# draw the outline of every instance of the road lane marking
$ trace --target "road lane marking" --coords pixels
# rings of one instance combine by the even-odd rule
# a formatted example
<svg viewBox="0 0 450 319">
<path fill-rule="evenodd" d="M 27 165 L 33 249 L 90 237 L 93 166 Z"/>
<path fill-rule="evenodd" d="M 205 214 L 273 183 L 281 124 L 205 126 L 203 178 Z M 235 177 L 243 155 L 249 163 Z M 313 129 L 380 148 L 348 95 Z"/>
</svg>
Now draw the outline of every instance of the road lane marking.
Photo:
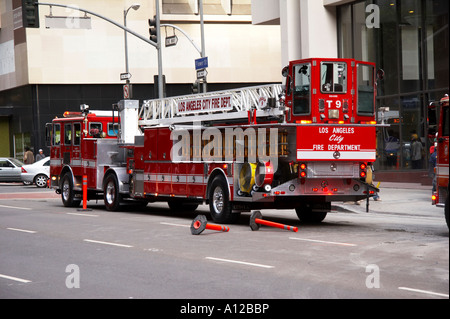
<svg viewBox="0 0 450 319">
<path fill-rule="evenodd" d="M 5 208 L 17 209 L 22 210 L 31 210 L 31 208 L 22 207 L 10 206 L 4 205 L 0 205 L 0 207 Z"/>
<path fill-rule="evenodd" d="M 67 213 L 65 214 L 72 215 L 80 216 L 93 217 L 98 217 L 99 215 L 88 214 L 78 213 Z"/>
<path fill-rule="evenodd" d="M 325 241 L 320 240 L 306 239 L 294 237 L 289 237 L 289 239 L 304 241 L 320 243 L 329 244 L 337 245 L 348 246 L 357 246 L 356 244 L 346 243 L 339 242 Z"/>
<path fill-rule="evenodd" d="M 36 231 L 27 230 L 23 229 L 11 228 L 6 228 L 9 230 L 17 231 L 21 232 L 30 233 L 36 233 Z"/>
<path fill-rule="evenodd" d="M 449 298 L 449 296 L 448 294 L 438 293 L 430 291 L 423 290 L 410 288 L 406 287 L 398 287 L 398 289 L 403 290 L 428 294 Z"/>
<path fill-rule="evenodd" d="M 164 222 L 160 222 L 160 224 L 172 226 L 183 227 L 190 227 L 190 225 L 179 224 L 171 223 Z"/>
<path fill-rule="evenodd" d="M 99 244 L 110 245 L 115 246 L 128 248 L 132 248 L 133 246 L 130 245 L 120 244 L 110 242 L 98 241 L 94 240 L 84 239 L 85 242 L 97 243 Z"/>
<path fill-rule="evenodd" d="M 225 262 L 241 264 L 258 267 L 265 268 L 274 268 L 274 266 L 260 264 L 252 263 L 241 261 L 225 259 L 212 257 L 205 257 L 205 259 L 213 260 L 217 261 L 221 261 Z"/>
<path fill-rule="evenodd" d="M 30 283 L 31 281 L 25 279 L 9 276 L 0 274 L 0 278 L 3 278 L 11 280 L 20 282 L 25 283 Z"/>
</svg>

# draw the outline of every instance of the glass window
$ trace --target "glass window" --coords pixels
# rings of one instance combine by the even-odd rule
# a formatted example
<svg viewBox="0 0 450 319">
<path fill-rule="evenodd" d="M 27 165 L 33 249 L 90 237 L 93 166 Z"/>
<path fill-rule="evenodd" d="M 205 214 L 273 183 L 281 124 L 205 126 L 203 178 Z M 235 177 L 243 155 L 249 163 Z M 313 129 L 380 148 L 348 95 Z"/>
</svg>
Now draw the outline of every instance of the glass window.
<svg viewBox="0 0 450 319">
<path fill-rule="evenodd" d="M 119 129 L 119 124 L 117 123 L 108 123 L 108 135 L 111 136 L 117 136 Z"/>
<path fill-rule="evenodd" d="M 364 64 L 357 64 L 357 87 L 358 93 L 357 97 L 358 101 L 357 106 L 357 113 L 360 115 L 374 115 L 374 70 L 373 66 Z"/>
<path fill-rule="evenodd" d="M 422 32 L 421 0 L 403 0 L 398 2 L 398 11 L 400 15 L 399 28 L 401 60 L 400 67 L 400 76 L 401 74 L 400 88 L 401 92 L 414 92 L 420 90 L 422 77 L 422 67 L 420 59 L 421 52 Z"/>
<path fill-rule="evenodd" d="M 53 137 L 52 144 L 55 145 L 60 145 L 61 135 L 61 129 L 60 124 L 54 124 L 53 129 Z"/>
<path fill-rule="evenodd" d="M 424 146 L 425 141 L 422 121 L 423 117 L 422 112 L 423 109 L 421 99 L 419 95 L 412 95 L 410 96 L 404 96 L 400 98 L 401 108 L 401 130 L 402 136 L 403 158 L 403 168 L 407 168 L 420 169 L 425 167 L 424 157 L 426 154 Z"/>
<path fill-rule="evenodd" d="M 81 135 L 81 123 L 74 123 L 74 134 L 75 138 L 74 139 L 74 145 L 78 146 L 80 145 Z"/>
<path fill-rule="evenodd" d="M 321 93 L 346 93 L 347 87 L 347 80 L 346 63 L 340 62 L 322 62 L 320 71 L 321 77 Z"/>
<path fill-rule="evenodd" d="M 100 137 L 100 135 L 102 131 L 102 123 L 92 122 L 90 123 L 89 124 L 89 134 L 92 136 L 96 137 Z"/>
<path fill-rule="evenodd" d="M 338 7 L 338 11 L 339 23 L 338 27 L 339 29 L 339 42 L 340 58 L 353 58 L 352 39 L 352 6 L 348 5 L 346 6 L 342 6 Z"/>
<path fill-rule="evenodd" d="M 389 111 L 381 112 L 383 111 L 378 111 L 378 121 L 391 125 L 387 127 L 382 127 L 377 130 L 377 153 L 379 157 L 375 163 L 376 167 L 375 169 L 399 169 L 401 164 L 401 154 L 400 131 L 400 115 L 399 110 L 400 110 L 398 98 L 382 98 L 379 102 L 379 106 L 385 108 L 389 108 Z"/>
<path fill-rule="evenodd" d="M 65 124 L 64 127 L 64 144 L 67 145 L 71 145 L 72 141 L 72 124 Z"/>
<path fill-rule="evenodd" d="M 448 94 L 449 80 L 449 11 L 448 12 L 449 2 L 447 1 L 425 0 L 426 11 L 424 15 L 426 27 L 426 35 L 423 41 L 426 45 L 426 50 L 425 54 L 427 59 L 426 64 L 427 70 L 426 74 L 428 82 L 428 89 L 444 89 Z"/>
<path fill-rule="evenodd" d="M 294 66 L 294 79 L 293 102 L 293 114 L 298 115 L 302 114 L 304 115 L 310 113 L 310 96 L 311 84 L 310 72 L 311 68 L 309 62 L 304 64 L 299 64 Z"/>
<path fill-rule="evenodd" d="M 445 136 L 449 137 L 449 108 L 447 107 L 445 108 L 444 108 L 442 113 L 443 117 L 442 124 L 442 135 Z"/>
</svg>

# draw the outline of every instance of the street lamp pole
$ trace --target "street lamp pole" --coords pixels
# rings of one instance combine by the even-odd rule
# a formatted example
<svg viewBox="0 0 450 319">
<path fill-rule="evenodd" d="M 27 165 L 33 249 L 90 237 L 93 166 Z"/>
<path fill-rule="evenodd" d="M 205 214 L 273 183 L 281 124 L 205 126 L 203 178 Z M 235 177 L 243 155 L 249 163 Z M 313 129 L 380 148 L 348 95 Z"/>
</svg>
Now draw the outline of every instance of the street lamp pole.
<svg viewBox="0 0 450 319">
<path fill-rule="evenodd" d="M 164 98 L 163 83 L 162 59 L 162 47 L 161 40 L 160 19 L 160 11 L 159 0 L 157 0 L 156 2 L 155 0 L 156 8 L 156 21 L 157 39 L 157 43 L 158 65 L 158 95 L 160 99 Z"/>
<path fill-rule="evenodd" d="M 204 29 L 203 9 L 203 0 L 199 0 L 199 6 L 201 34 L 201 57 L 204 58 L 205 56 L 205 48 Z M 202 83 L 203 88 L 202 89 L 203 93 L 207 93 L 206 74 L 204 77 L 203 85 Z"/>
<path fill-rule="evenodd" d="M 128 54 L 127 34 L 127 31 L 124 31 L 125 51 L 125 61 L 126 73 L 129 74 Z M 140 8 L 140 4 L 134 4 L 124 10 L 124 27 L 127 27 L 126 18 L 128 13 L 130 9 L 138 10 Z M 130 83 L 129 76 L 126 80 L 126 84 L 129 85 Z M 130 89 L 129 98 L 133 97 L 130 95 L 132 94 Z"/>
</svg>

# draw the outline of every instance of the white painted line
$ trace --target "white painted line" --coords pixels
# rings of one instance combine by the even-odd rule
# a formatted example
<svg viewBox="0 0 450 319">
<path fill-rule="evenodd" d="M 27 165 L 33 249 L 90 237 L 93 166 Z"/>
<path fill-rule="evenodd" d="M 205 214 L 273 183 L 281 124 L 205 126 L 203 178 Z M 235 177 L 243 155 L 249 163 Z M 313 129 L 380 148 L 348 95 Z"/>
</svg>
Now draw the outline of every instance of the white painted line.
<svg viewBox="0 0 450 319">
<path fill-rule="evenodd" d="M 27 230 L 23 229 L 11 228 L 6 228 L 9 230 L 17 231 L 21 232 L 30 233 L 36 233 L 36 231 Z"/>
<path fill-rule="evenodd" d="M 94 240 L 84 239 L 84 241 L 94 243 L 109 245 L 115 246 L 128 248 L 132 248 L 133 246 L 121 244 L 113 243 L 109 242 L 99 241 Z"/>
<path fill-rule="evenodd" d="M 183 227 L 190 227 L 190 225 L 178 224 L 172 223 L 160 222 L 160 224 L 172 226 Z"/>
<path fill-rule="evenodd" d="M 86 214 L 80 213 L 67 213 L 65 214 L 72 215 L 80 216 L 93 217 L 98 217 L 99 215 Z"/>
<path fill-rule="evenodd" d="M 430 291 L 423 290 L 410 288 L 404 287 L 398 287 L 398 289 L 403 290 L 411 291 L 413 292 L 417 292 L 421 293 L 434 295 L 449 298 L 449 296 L 448 294 L 438 293 Z"/>
<path fill-rule="evenodd" d="M 31 281 L 24 279 L 19 278 L 5 275 L 0 274 L 0 278 L 3 278 L 11 280 L 20 282 L 25 283 L 30 283 Z"/>
<path fill-rule="evenodd" d="M 329 244 L 337 245 L 348 246 L 358 246 L 355 244 L 347 243 L 337 242 L 327 241 L 317 240 L 309 239 L 305 239 L 294 237 L 289 237 L 289 239 L 304 241 L 320 243 Z"/>
<path fill-rule="evenodd" d="M 31 210 L 31 208 L 22 207 L 10 206 L 4 205 L 0 205 L 0 207 L 7 208 L 17 209 L 22 210 Z"/>
<path fill-rule="evenodd" d="M 234 263 L 242 264 L 252 266 L 264 268 L 274 268 L 274 266 L 260 264 L 252 263 L 241 261 L 225 259 L 212 257 L 205 257 L 205 259 L 227 262 Z"/>
</svg>

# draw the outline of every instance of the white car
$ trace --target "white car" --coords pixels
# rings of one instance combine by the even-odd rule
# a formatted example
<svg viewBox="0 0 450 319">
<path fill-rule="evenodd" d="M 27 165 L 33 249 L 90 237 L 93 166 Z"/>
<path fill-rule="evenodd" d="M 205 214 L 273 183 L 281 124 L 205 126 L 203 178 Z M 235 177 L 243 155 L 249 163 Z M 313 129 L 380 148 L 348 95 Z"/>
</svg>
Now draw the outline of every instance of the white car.
<svg viewBox="0 0 450 319">
<path fill-rule="evenodd" d="M 21 168 L 21 178 L 24 184 L 29 184 L 34 183 L 38 187 L 42 188 L 47 187 L 47 181 L 49 177 L 50 163 L 50 156 L 36 162 L 32 164 L 24 165 Z"/>
<path fill-rule="evenodd" d="M 0 182 L 20 182 L 21 180 L 21 166 L 24 165 L 22 162 L 14 158 L 12 158 L 0 157 Z"/>
</svg>

